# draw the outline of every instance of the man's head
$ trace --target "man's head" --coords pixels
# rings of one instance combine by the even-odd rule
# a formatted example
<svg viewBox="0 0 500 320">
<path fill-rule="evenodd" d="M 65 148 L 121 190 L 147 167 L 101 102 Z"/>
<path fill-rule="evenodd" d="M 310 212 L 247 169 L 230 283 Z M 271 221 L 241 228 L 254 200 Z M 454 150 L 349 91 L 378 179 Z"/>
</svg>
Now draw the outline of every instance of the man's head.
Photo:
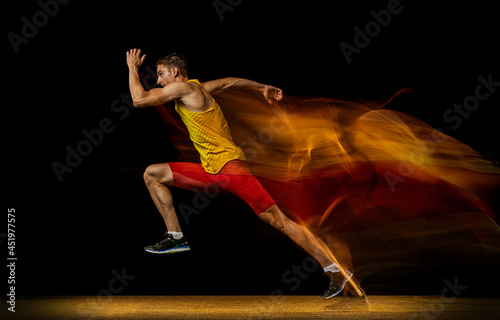
<svg viewBox="0 0 500 320">
<path fill-rule="evenodd" d="M 180 54 L 176 53 L 172 53 L 158 60 L 157 65 L 156 63 L 158 77 L 157 84 L 163 87 L 175 81 L 184 80 L 188 78 L 188 66 L 187 62 L 184 57 Z"/>
</svg>

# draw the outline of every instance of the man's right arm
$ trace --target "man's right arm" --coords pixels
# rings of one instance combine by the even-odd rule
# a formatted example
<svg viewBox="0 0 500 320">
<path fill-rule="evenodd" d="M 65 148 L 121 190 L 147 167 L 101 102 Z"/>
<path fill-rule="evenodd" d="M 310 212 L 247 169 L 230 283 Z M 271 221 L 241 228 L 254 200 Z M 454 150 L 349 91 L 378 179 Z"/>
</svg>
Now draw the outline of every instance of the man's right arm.
<svg viewBox="0 0 500 320">
<path fill-rule="evenodd" d="M 145 58 L 144 54 L 141 58 L 141 50 L 133 49 L 127 52 L 127 64 L 129 68 L 129 84 L 132 100 L 134 107 L 139 108 L 161 105 L 174 100 L 180 99 L 193 91 L 187 82 L 173 82 L 162 88 L 156 88 L 146 91 L 142 85 L 139 78 L 138 69 L 142 64 Z"/>
<path fill-rule="evenodd" d="M 283 95 L 281 89 L 275 87 L 262 84 L 251 80 L 240 78 L 229 77 L 227 78 L 209 81 L 203 83 L 203 87 L 210 93 L 215 93 L 219 92 L 228 88 L 242 88 L 253 89 L 257 90 L 263 94 L 266 100 L 271 103 L 273 99 L 277 101 L 281 100 Z"/>
</svg>

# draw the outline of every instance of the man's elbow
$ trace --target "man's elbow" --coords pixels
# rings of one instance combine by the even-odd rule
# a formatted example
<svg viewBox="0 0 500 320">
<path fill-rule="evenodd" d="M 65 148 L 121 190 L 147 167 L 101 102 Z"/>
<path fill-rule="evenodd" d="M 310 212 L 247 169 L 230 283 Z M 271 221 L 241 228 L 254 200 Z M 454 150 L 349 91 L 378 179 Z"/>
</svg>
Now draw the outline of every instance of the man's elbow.
<svg viewBox="0 0 500 320">
<path fill-rule="evenodd" d="M 145 99 L 133 99 L 133 106 L 136 108 L 141 108 L 148 107 L 149 105 Z"/>
<path fill-rule="evenodd" d="M 143 102 L 138 100 L 133 100 L 133 106 L 136 108 L 143 108 L 144 106 Z"/>
</svg>

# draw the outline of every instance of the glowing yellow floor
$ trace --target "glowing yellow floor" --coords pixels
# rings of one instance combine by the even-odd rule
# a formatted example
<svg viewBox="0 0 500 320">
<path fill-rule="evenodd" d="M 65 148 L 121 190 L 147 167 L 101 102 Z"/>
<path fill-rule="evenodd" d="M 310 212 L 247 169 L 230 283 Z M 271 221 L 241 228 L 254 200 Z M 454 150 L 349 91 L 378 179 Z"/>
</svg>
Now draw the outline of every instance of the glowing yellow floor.
<svg viewBox="0 0 500 320">
<path fill-rule="evenodd" d="M 276 297 L 264 296 L 136 296 L 94 297 L 72 296 L 68 297 L 47 297 L 17 298 L 15 314 L 7 311 L 5 307 L 1 314 L 7 314 L 7 319 L 190 319 L 357 319 L 500 319 L 500 298 L 449 298 L 437 296 L 370 296 L 367 301 L 363 298 L 350 298 L 338 297 L 327 300 L 314 296 L 280 296 Z"/>
</svg>

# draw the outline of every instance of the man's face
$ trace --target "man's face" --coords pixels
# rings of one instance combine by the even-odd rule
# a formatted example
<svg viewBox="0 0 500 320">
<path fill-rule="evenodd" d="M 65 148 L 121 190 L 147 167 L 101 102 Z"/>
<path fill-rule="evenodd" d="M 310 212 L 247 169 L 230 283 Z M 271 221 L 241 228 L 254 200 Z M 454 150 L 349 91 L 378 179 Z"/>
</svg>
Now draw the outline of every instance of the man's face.
<svg viewBox="0 0 500 320">
<path fill-rule="evenodd" d="M 157 80 L 157 84 L 163 87 L 175 81 L 175 79 L 171 72 L 165 66 L 161 65 L 157 66 L 157 74 L 158 78 Z"/>
</svg>

